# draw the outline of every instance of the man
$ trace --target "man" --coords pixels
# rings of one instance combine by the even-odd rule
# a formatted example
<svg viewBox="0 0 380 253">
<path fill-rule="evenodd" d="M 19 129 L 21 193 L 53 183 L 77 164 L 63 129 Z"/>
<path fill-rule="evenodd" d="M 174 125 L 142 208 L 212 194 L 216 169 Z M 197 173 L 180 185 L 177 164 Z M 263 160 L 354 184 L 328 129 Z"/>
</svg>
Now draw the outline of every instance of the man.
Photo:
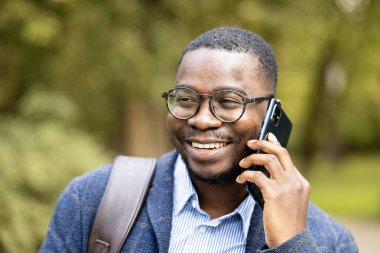
<svg viewBox="0 0 380 253">
<path fill-rule="evenodd" d="M 218 28 L 202 34 L 188 45 L 180 59 L 174 89 L 163 94 L 169 110 L 167 118 L 168 132 L 176 150 L 162 157 L 157 164 L 155 176 L 145 204 L 132 231 L 123 247 L 122 252 L 358 252 L 357 247 L 350 233 L 330 217 L 309 202 L 310 186 L 293 164 L 289 154 L 278 142 L 274 134 L 269 134 L 267 141 L 256 140 L 268 102 L 266 98 L 276 95 L 277 69 L 275 57 L 269 45 L 258 36 L 248 31 L 237 28 Z M 108 179 L 110 169 L 109 165 L 75 179 L 61 196 L 52 219 L 47 236 L 40 252 L 87 252 L 88 238 L 98 206 Z M 263 211 L 243 187 L 245 182 L 254 183 L 261 189 L 265 202 Z M 260 172 L 244 170 L 253 165 L 264 165 L 271 175 L 269 179 Z M 266 154 L 252 154 L 257 149 L 263 150 Z"/>
</svg>

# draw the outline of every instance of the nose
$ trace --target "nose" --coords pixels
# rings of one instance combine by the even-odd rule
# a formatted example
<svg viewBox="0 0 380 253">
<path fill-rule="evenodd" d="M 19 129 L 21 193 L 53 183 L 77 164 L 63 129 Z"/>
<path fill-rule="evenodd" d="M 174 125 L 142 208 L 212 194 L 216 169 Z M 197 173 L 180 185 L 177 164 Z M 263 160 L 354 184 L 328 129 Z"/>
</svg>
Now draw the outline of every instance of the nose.
<svg viewBox="0 0 380 253">
<path fill-rule="evenodd" d="M 214 116 L 209 105 L 208 98 L 204 96 L 200 103 L 200 106 L 196 114 L 188 120 L 188 124 L 191 126 L 196 128 L 200 130 L 205 130 L 213 128 L 217 128 L 221 126 L 223 123 L 218 119 Z"/>
</svg>

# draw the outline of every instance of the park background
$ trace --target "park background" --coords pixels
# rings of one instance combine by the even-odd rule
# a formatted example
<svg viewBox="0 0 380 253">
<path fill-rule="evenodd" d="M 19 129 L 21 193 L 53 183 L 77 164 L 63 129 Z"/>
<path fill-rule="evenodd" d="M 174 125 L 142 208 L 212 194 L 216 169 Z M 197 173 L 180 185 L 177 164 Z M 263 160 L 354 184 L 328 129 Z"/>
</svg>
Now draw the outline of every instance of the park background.
<svg viewBox="0 0 380 253">
<path fill-rule="evenodd" d="M 192 0 L 109 0 L 1 0 L 0 8 L 0 253 L 37 252 L 47 229 L 48 223 L 58 196 L 71 179 L 105 163 L 110 163 L 115 155 L 122 154 L 157 157 L 172 149 L 167 137 L 165 122 L 166 109 L 160 93 L 173 87 L 178 57 L 189 41 L 205 31 L 218 26 L 239 26 L 256 32 L 271 44 L 278 59 L 279 71 L 279 84 L 278 95 L 295 126 L 288 146 L 296 165 L 312 184 L 312 201 L 350 228 L 357 240 L 362 252 L 374 252 L 380 233 L 380 151 L 380 37 L 379 28 L 380 0 L 320 0 L 298 1 L 263 0 Z"/>
</svg>

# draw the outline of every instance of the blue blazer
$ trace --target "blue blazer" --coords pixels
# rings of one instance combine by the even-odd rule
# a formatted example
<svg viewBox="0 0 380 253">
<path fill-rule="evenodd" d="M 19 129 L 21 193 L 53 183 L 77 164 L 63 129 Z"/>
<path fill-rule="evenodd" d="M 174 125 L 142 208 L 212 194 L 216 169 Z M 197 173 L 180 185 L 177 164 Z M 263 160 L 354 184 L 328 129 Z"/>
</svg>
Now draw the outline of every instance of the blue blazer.
<svg viewBox="0 0 380 253">
<path fill-rule="evenodd" d="M 106 165 L 73 180 L 61 195 L 52 217 L 46 237 L 39 252 L 87 252 L 87 245 L 93 222 L 109 176 L 111 165 Z M 122 252 L 168 252 L 169 247 L 172 219 L 174 178 L 173 171 L 178 152 L 174 151 L 165 155 L 158 160 L 155 175 L 145 204 L 126 242 L 123 247 Z M 247 239 L 246 252 L 266 252 L 270 253 L 291 252 L 343 252 L 347 253 L 358 252 L 358 250 L 351 233 L 325 213 L 310 203 L 308 211 L 308 224 L 306 229 L 286 242 L 275 248 L 267 249 L 265 242 L 261 208 L 255 208 L 252 217 Z"/>
</svg>

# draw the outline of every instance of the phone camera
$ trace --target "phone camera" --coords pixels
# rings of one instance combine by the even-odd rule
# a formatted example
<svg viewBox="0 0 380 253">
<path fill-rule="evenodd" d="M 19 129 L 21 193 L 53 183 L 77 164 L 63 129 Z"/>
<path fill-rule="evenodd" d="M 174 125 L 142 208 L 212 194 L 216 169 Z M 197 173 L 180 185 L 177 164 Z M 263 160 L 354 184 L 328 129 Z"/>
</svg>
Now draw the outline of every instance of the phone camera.
<svg viewBox="0 0 380 253">
<path fill-rule="evenodd" d="M 279 123 L 281 116 L 282 112 L 280 108 L 276 105 L 272 115 L 271 120 L 274 125 L 275 126 L 277 127 Z"/>
</svg>

